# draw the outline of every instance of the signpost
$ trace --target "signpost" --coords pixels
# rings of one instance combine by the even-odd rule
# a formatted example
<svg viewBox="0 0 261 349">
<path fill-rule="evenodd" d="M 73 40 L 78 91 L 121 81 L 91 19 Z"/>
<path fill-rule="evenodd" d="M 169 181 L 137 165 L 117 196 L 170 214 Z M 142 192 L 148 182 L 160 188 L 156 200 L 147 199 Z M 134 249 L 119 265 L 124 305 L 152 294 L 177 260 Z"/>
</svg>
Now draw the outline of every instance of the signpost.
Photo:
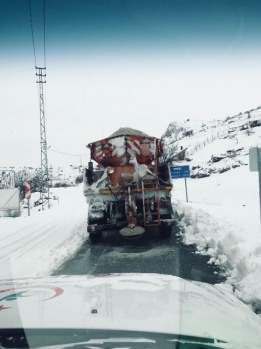
<svg viewBox="0 0 261 349">
<path fill-rule="evenodd" d="M 185 184 L 186 196 L 186 200 L 188 203 L 188 198 L 187 187 L 186 178 L 190 177 L 190 170 L 189 165 L 185 165 L 181 166 L 169 166 L 170 176 L 172 179 L 183 178 L 185 179 Z"/>
<path fill-rule="evenodd" d="M 30 203 L 31 195 L 30 186 L 31 182 L 32 181 L 28 180 L 26 181 L 25 182 L 25 197 L 28 201 L 28 216 L 30 216 Z"/>
<path fill-rule="evenodd" d="M 261 148 L 257 147 L 255 147 L 249 149 L 249 163 L 250 171 L 253 172 L 258 171 L 259 185 L 259 192 L 260 210 L 260 223 L 261 221 Z"/>
</svg>

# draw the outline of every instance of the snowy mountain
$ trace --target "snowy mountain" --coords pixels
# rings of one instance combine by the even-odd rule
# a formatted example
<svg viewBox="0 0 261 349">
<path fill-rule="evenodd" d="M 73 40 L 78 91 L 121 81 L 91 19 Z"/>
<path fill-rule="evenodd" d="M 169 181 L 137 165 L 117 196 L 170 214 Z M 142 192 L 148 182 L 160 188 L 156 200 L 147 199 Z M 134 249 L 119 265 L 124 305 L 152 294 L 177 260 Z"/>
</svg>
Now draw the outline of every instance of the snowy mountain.
<svg viewBox="0 0 261 349">
<path fill-rule="evenodd" d="M 201 178 L 209 176 L 213 173 L 222 173 L 235 168 L 248 164 L 248 158 L 249 148 L 257 146 L 260 142 L 261 130 L 258 126 L 261 126 L 261 107 L 221 120 L 203 121 L 187 120 L 183 122 L 171 122 L 162 138 L 169 152 L 173 149 L 174 154 L 185 148 L 186 162 L 190 164 L 191 168 L 191 178 Z"/>
</svg>

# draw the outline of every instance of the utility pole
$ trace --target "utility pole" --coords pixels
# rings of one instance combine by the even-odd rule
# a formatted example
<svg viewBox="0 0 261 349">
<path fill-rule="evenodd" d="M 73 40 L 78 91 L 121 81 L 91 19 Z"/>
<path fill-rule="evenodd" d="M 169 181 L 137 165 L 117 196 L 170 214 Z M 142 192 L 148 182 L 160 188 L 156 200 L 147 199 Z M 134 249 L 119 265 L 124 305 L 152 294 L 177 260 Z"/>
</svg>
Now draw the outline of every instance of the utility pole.
<svg viewBox="0 0 261 349">
<path fill-rule="evenodd" d="M 35 66 L 37 79 L 36 83 L 38 84 L 39 88 L 39 92 L 40 114 L 40 133 L 41 155 L 41 189 L 40 196 L 41 200 L 42 210 L 45 203 L 48 203 L 48 208 L 50 208 L 49 199 L 49 183 L 48 162 L 47 153 L 46 130 L 45 114 L 44 103 L 44 97 L 43 86 L 46 82 L 46 68 L 36 67 Z"/>
</svg>

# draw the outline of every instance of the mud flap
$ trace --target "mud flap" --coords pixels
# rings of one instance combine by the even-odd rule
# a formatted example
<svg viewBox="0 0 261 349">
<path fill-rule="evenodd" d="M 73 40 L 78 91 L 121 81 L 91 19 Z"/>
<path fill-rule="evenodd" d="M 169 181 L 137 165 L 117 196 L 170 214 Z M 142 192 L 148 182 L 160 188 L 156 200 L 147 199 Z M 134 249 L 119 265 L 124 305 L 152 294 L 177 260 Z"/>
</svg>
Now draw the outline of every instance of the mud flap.
<svg viewBox="0 0 261 349">
<path fill-rule="evenodd" d="M 144 233 L 145 229 L 143 227 L 134 225 L 129 225 L 129 226 L 122 228 L 119 232 L 122 236 L 127 237 L 142 235 Z"/>
</svg>

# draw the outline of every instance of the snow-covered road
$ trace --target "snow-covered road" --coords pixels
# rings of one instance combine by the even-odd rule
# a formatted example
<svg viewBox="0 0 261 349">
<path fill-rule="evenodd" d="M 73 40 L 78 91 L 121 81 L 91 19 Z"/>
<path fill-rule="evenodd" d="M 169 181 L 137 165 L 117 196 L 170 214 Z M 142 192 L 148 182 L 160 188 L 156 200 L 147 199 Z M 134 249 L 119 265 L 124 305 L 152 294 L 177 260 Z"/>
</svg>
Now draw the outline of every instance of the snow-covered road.
<svg viewBox="0 0 261 349">
<path fill-rule="evenodd" d="M 261 312 L 261 299 L 260 295 L 261 283 L 261 241 L 255 218 L 258 211 L 253 209 L 253 205 L 242 206 L 251 226 L 251 230 L 247 231 L 242 224 L 242 216 L 232 222 L 233 214 L 232 208 L 239 205 L 239 197 L 244 197 L 246 203 L 252 203 L 255 184 L 246 167 L 219 175 L 213 175 L 212 179 L 194 180 L 188 181 L 189 197 L 192 203 L 184 203 L 184 183 L 174 182 L 174 207 L 179 213 L 183 235 L 183 241 L 187 244 L 197 244 L 199 253 L 208 255 L 211 263 L 216 263 L 226 268 L 228 279 L 226 284 L 228 289 L 233 290 L 238 297 L 254 307 L 257 312 Z M 88 238 L 86 231 L 87 207 L 81 186 L 70 188 L 58 188 L 51 191 L 59 197 L 59 205 L 57 200 L 51 209 L 39 212 L 37 208 L 33 208 L 30 217 L 26 216 L 26 210 L 20 218 L 0 218 L 0 244 L 1 248 L 0 261 L 0 278 L 34 277 L 50 275 L 77 252 Z M 212 204 L 213 186 L 213 180 L 219 181 L 219 196 L 215 195 L 215 203 L 220 203 L 220 209 L 216 211 Z M 235 189 L 238 182 L 233 179 L 234 174 L 243 180 L 245 185 L 241 187 L 241 193 L 237 195 Z M 114 255 L 118 251 L 113 251 Z"/>
</svg>

